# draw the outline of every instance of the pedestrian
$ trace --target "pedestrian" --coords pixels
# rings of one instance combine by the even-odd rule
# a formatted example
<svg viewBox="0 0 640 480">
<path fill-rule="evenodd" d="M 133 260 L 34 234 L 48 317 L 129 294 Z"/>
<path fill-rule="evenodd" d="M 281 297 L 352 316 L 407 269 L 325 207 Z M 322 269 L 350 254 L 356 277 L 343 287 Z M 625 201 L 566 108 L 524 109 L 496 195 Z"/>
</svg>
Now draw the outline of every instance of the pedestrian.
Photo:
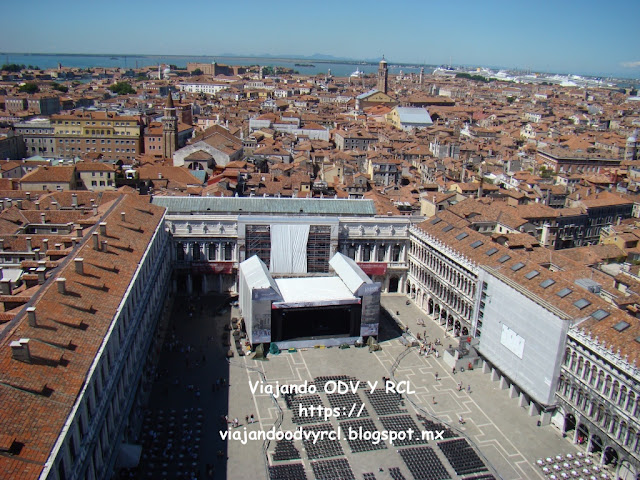
<svg viewBox="0 0 640 480">
<path fill-rule="evenodd" d="M 432 401 L 434 405 L 437 404 L 435 397 L 435 395 L 432 400 Z"/>
<path fill-rule="evenodd" d="M 468 384 L 467 389 L 468 393 L 471 393 L 471 386 L 469 385 Z"/>
<path fill-rule="evenodd" d="M 438 378 L 438 372 L 435 372 L 435 379 L 437 382 Z"/>
<path fill-rule="evenodd" d="M 254 423 L 254 416 L 252 413 L 250 416 L 250 423 Z"/>
<path fill-rule="evenodd" d="M 246 424 L 249 424 L 249 417 L 247 414 L 245 417 Z"/>
<path fill-rule="evenodd" d="M 452 372 L 455 376 L 456 370 L 455 365 L 452 370 Z"/>
</svg>

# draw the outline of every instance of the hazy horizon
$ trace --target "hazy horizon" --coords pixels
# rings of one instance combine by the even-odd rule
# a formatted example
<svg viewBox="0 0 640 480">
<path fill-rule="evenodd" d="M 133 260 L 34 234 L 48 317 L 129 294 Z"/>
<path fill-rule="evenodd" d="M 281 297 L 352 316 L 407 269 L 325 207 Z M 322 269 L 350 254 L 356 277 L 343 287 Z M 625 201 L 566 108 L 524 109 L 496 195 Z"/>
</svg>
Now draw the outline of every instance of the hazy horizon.
<svg viewBox="0 0 640 480">
<path fill-rule="evenodd" d="M 267 6 L 255 0 L 246 0 L 240 4 L 194 1 L 186 9 L 166 0 L 131 2 L 113 0 L 107 6 L 78 0 L 64 0 L 53 4 L 42 1 L 27 11 L 24 4 L 13 2 L 2 6 L 5 26 L 0 32 L 0 48 L 8 52 L 53 54 L 104 55 L 273 57 L 305 59 L 317 53 L 341 59 L 364 61 L 385 57 L 395 64 L 433 65 L 496 66 L 515 70 L 640 78 L 640 32 L 635 21 L 640 15 L 640 2 L 633 0 L 612 0 L 604 4 L 595 0 L 529 3 L 523 4 L 493 0 L 483 2 L 460 0 L 454 4 L 401 0 L 390 7 L 382 2 L 355 0 L 351 2 L 328 0 L 316 8 L 308 9 L 293 0 L 281 0 Z"/>
</svg>

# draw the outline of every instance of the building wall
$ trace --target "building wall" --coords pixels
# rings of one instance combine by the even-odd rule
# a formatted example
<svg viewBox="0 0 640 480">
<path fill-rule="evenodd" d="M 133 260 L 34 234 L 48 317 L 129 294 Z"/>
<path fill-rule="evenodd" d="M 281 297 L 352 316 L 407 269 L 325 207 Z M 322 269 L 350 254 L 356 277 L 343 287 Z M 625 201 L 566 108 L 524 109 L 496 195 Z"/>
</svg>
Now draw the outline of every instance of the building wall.
<svg viewBox="0 0 640 480">
<path fill-rule="evenodd" d="M 169 237 L 161 220 L 150 242 L 112 321 L 111 326 L 93 363 L 84 386 L 75 403 L 66 425 L 54 448 L 42 478 L 61 480 L 68 478 L 104 479 L 112 477 L 114 465 L 122 442 L 127 440 L 125 431 L 129 423 L 129 415 L 136 399 L 145 361 L 156 329 L 156 324 L 166 296 L 172 266 L 167 260 Z"/>
<path fill-rule="evenodd" d="M 514 283 L 499 278 L 485 269 L 481 269 L 479 275 L 478 322 L 481 326 L 482 333 L 479 348 L 479 353 L 528 396 L 541 405 L 555 405 L 555 391 L 559 375 L 564 346 L 570 322 L 541 306 L 539 302 L 514 287 Z"/>
<path fill-rule="evenodd" d="M 609 449 L 615 450 L 620 466 L 624 460 L 634 466 L 636 471 L 640 470 L 640 390 L 638 386 L 639 369 L 625 362 L 576 328 L 570 330 L 564 356 L 556 394 L 560 406 L 558 419 L 562 432 L 570 435 L 574 442 L 580 442 L 590 451 L 600 448 L 602 452 Z M 576 420 L 572 429 L 570 415 Z"/>
<path fill-rule="evenodd" d="M 142 151 L 142 129 L 137 119 L 132 117 L 121 117 L 101 112 L 101 115 L 61 115 L 52 117 L 51 123 L 54 129 L 55 145 L 57 154 L 64 158 L 71 158 L 84 153 L 102 153 L 109 158 L 119 160 L 131 160 Z"/>
</svg>

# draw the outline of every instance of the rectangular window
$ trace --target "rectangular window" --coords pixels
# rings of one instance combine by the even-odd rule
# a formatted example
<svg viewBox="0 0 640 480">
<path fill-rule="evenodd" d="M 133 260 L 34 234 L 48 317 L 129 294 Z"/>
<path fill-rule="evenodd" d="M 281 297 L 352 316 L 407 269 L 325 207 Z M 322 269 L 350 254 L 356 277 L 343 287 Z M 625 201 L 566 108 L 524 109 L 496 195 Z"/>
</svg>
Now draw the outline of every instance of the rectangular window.
<svg viewBox="0 0 640 480">
<path fill-rule="evenodd" d="M 554 280 L 550 279 L 545 279 L 547 280 L 543 280 L 540 284 L 540 288 L 541 287 L 545 289 L 552 285 L 556 283 Z"/>
<path fill-rule="evenodd" d="M 557 292 L 557 296 L 563 298 L 570 294 L 572 291 L 572 290 L 568 288 L 564 288 Z"/>
<path fill-rule="evenodd" d="M 591 314 L 592 317 L 598 321 L 599 321 L 609 316 L 609 313 L 601 309 L 598 309 Z"/>
<path fill-rule="evenodd" d="M 525 279 L 526 278 L 530 280 L 534 278 L 539 275 L 539 272 L 537 270 L 533 270 L 525 275 Z"/>
<path fill-rule="evenodd" d="M 493 247 L 486 252 L 487 257 L 488 256 L 491 256 L 497 252 L 498 250 L 497 248 Z"/>
<path fill-rule="evenodd" d="M 587 300 L 583 298 L 584 299 L 580 299 L 575 302 L 574 301 L 574 306 L 581 310 L 582 309 L 590 305 L 592 303 Z"/>
<path fill-rule="evenodd" d="M 511 257 L 508 255 L 504 255 L 498 259 L 499 264 L 500 263 L 504 263 L 510 259 Z"/>
</svg>

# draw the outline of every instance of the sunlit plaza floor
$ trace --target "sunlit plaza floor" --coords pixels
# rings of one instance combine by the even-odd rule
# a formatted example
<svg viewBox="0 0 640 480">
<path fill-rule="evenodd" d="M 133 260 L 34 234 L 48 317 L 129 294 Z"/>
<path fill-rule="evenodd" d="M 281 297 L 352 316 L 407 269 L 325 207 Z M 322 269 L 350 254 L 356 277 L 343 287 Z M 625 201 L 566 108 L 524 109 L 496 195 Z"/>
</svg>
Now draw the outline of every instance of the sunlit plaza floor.
<svg viewBox="0 0 640 480">
<path fill-rule="evenodd" d="M 423 419 L 449 425 L 456 436 L 467 439 L 476 447 L 488 470 L 478 473 L 509 479 L 545 478 L 535 460 L 559 454 L 575 453 L 577 449 L 553 426 L 537 427 L 537 418 L 532 416 L 480 369 L 453 374 L 441 358 L 420 356 L 416 347 L 408 349 L 399 339 L 399 330 L 388 320 L 381 326 L 380 351 L 370 353 L 368 348 L 309 348 L 267 356 L 267 361 L 254 360 L 251 355 L 239 356 L 234 343 L 229 347 L 222 344 L 226 326 L 237 313 L 232 307 L 221 307 L 221 297 L 206 296 L 195 299 L 176 301 L 165 344 L 158 368 L 160 374 L 152 393 L 148 413 L 174 411 L 201 426 L 191 428 L 191 434 L 171 441 L 171 450 L 178 448 L 181 438 L 186 443 L 198 442 L 197 454 L 168 461 L 154 467 L 153 474 L 171 478 L 192 478 L 194 472 L 203 479 L 213 470 L 213 478 L 269 478 L 269 465 L 301 464 L 307 479 L 328 475 L 325 459 L 345 459 L 355 479 L 363 479 L 365 473 L 373 473 L 368 478 L 415 478 L 404 459 L 411 448 L 430 448 L 446 471 L 444 478 L 477 478 L 457 475 L 438 440 L 410 446 L 393 445 L 388 441 L 375 450 L 360 451 L 345 439 L 334 440 L 341 445 L 330 445 L 327 453 L 295 439 L 293 446 L 301 459 L 279 460 L 273 458 L 277 442 L 222 440 L 221 432 L 267 431 L 274 427 L 282 431 L 295 431 L 301 424 L 282 396 L 275 400 L 266 392 L 251 392 L 250 385 L 308 384 L 321 377 L 350 377 L 363 383 L 379 381 L 385 376 L 397 381 L 408 381 L 413 393 L 403 395 L 400 414 L 385 416 L 378 413 L 364 387 L 356 392 L 358 407 L 364 404 L 367 412 L 359 420 L 367 419 L 379 430 L 388 429 L 389 418 L 415 423 L 419 430 L 425 430 Z M 401 294 L 382 297 L 382 305 L 394 313 L 414 332 L 426 333 L 430 341 L 439 338 L 446 347 L 450 343 L 441 327 L 427 318 Z M 313 421 L 332 429 L 343 428 L 356 417 L 319 419 Z M 316 400 L 326 407 L 332 407 L 331 400 L 321 388 Z M 148 478 L 149 465 L 142 461 L 139 478 Z M 287 472 L 276 470 L 271 471 L 272 479 Z M 229 348 L 235 352 L 231 360 L 225 357 Z M 254 415 L 255 423 L 246 422 L 249 415 Z M 417 324 L 418 319 L 426 319 L 424 327 Z M 466 422 L 462 425 L 457 421 L 461 415 Z"/>
</svg>

